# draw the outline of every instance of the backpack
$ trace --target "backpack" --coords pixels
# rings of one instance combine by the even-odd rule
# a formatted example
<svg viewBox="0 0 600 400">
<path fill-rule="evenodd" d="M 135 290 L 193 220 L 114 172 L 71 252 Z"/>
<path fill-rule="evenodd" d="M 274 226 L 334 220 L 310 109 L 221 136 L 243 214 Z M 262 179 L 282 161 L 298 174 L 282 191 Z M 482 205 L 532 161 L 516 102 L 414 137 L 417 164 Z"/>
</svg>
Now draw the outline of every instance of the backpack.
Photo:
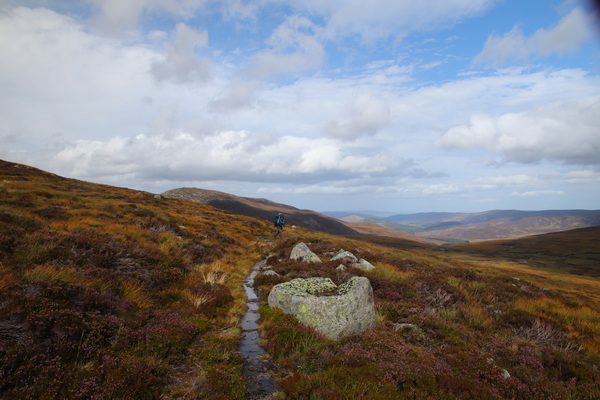
<svg viewBox="0 0 600 400">
<path fill-rule="evenodd" d="M 284 224 L 284 216 L 282 215 L 278 215 L 275 220 L 274 225 L 277 226 L 283 226 Z"/>
</svg>

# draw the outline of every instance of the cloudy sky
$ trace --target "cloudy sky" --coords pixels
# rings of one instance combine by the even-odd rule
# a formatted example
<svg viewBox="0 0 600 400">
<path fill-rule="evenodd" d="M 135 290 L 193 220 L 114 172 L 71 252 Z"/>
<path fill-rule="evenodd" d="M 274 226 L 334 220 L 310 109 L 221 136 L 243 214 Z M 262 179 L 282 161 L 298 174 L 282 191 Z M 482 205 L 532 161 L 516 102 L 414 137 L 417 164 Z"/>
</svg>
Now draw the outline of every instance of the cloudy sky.
<svg viewBox="0 0 600 400">
<path fill-rule="evenodd" d="M 201 187 L 249 197 L 259 197 L 314 210 L 373 210 L 394 212 L 571 209 L 600 209 L 600 30 L 591 4 L 581 0 L 335 0 L 0 0 L 0 158 L 33 166 L 69 177 L 157 193 L 179 187 Z"/>
</svg>

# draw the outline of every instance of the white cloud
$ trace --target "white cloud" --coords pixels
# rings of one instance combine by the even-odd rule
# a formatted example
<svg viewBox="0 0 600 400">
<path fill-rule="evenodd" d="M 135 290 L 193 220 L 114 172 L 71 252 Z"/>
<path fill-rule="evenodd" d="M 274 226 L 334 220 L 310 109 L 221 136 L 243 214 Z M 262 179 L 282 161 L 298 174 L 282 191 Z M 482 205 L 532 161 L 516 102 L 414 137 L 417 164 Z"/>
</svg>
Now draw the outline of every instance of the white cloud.
<svg viewBox="0 0 600 400">
<path fill-rule="evenodd" d="M 564 174 L 564 178 L 568 183 L 575 184 L 583 184 L 596 183 L 600 183 L 600 173 L 595 171 L 589 170 L 580 170 L 576 171 L 571 171 Z"/>
<path fill-rule="evenodd" d="M 542 28 L 538 30 L 530 37 L 526 37 L 517 26 L 503 36 L 493 34 L 489 36 L 482 51 L 474 58 L 474 63 L 479 64 L 489 63 L 494 64 L 501 64 L 510 60 L 521 60 L 533 56 L 540 56 L 544 57 L 556 54 L 563 54 L 573 52 L 586 41 L 594 36 L 593 16 L 585 12 L 582 7 L 577 7 L 561 20 L 555 27 L 548 29 Z"/>
<path fill-rule="evenodd" d="M 422 191 L 425 194 L 448 194 L 462 192 L 464 189 L 459 186 L 461 185 L 453 184 L 435 184 L 424 188 Z"/>
<path fill-rule="evenodd" d="M 472 117 L 469 125 L 461 125 L 448 130 L 436 143 L 437 148 L 450 149 L 481 149 L 502 154 L 506 160 L 524 163 L 536 163 L 542 160 L 553 160 L 575 165 L 600 165 L 600 96 L 596 96 L 539 107 L 526 112 L 505 114 L 498 117 L 486 115 L 477 115 Z"/>
<path fill-rule="evenodd" d="M 506 186 L 535 186 L 541 184 L 540 178 L 524 174 L 517 174 L 519 175 L 503 176 L 492 176 L 483 178 L 479 178 L 474 181 L 478 184 L 487 184 L 491 187 Z"/>
<path fill-rule="evenodd" d="M 370 41 L 391 36 L 402 37 L 414 31 L 429 30 L 436 30 L 454 23 L 464 18 L 478 14 L 496 4 L 497 0 L 432 0 L 428 1 L 394 0 L 372 0 L 368 2 L 360 0 L 332 1 L 312 0 L 288 0 L 296 8 L 312 14 L 318 14 L 326 18 L 326 30 L 325 35 L 330 38 L 337 38 L 341 36 L 360 36 L 366 41 Z"/>
<path fill-rule="evenodd" d="M 390 111 L 388 103 L 384 100 L 370 93 L 356 95 L 347 106 L 342 117 L 328 122 L 324 128 L 324 133 L 327 135 L 344 139 L 355 139 L 362 135 L 373 135 L 388 125 L 390 121 Z"/>
<path fill-rule="evenodd" d="M 271 193 L 306 194 L 312 195 L 317 194 L 349 195 L 352 194 L 375 193 L 379 188 L 372 186 L 365 185 L 363 186 L 359 186 L 352 184 L 346 186 L 342 184 L 337 185 L 321 184 L 315 185 L 303 185 L 286 188 L 280 187 L 263 187 L 258 190 L 258 193 Z"/>
<path fill-rule="evenodd" d="M 304 71 L 311 70 L 320 66 L 325 58 L 325 51 L 318 38 L 318 32 L 319 28 L 306 18 L 297 16 L 290 16 L 278 27 L 274 31 L 266 43 L 270 48 L 253 55 L 248 66 L 248 70 L 251 75 L 258 78 L 268 78 L 274 75 L 298 73 Z"/>
<path fill-rule="evenodd" d="M 151 88 L 152 80 L 148 72 L 149 64 L 158 55 L 144 46 L 126 45 L 89 34 L 84 26 L 77 20 L 46 9 L 32 9 L 20 7 L 0 15 L 0 85 L 3 89 L 0 98 L 1 119 L 0 128 L 7 132 L 27 132 L 27 137 L 31 138 L 58 133 L 83 137 L 103 136 L 113 134 L 106 125 L 119 126 L 120 130 L 130 131 L 141 128 L 140 121 L 144 119 L 145 110 L 141 100 Z"/>
<path fill-rule="evenodd" d="M 435 205 L 441 199 L 476 199 L 482 192 L 505 200 L 512 190 L 527 193 L 549 188 L 566 192 L 569 198 L 580 198 L 567 191 L 598 186 L 600 81 L 594 70 L 580 60 L 593 57 L 580 51 L 566 64 L 548 64 L 534 67 L 513 67 L 491 72 L 469 71 L 463 32 L 487 30 L 475 20 L 456 31 L 447 29 L 491 9 L 499 0 L 438 0 L 419 2 L 402 0 L 344 1 L 300 0 L 89 0 L 77 3 L 55 0 L 11 0 L 0 7 L 0 122 L 0 157 L 47 169 L 63 175 L 131 187 L 167 189 L 179 185 L 237 189 L 244 186 L 249 196 L 261 186 L 272 193 L 271 186 L 283 187 L 293 200 L 310 193 L 318 196 L 365 193 L 366 203 L 382 201 L 371 193 L 389 190 L 391 209 L 407 198 L 418 198 L 418 208 Z M 574 12 L 555 25 L 549 22 L 526 28 L 546 27 L 531 37 L 514 35 L 529 52 L 538 55 L 559 54 L 585 38 L 586 30 L 576 25 L 582 16 Z M 16 3 L 48 8 L 14 7 Z M 518 1 L 503 4 L 518 10 Z"/>
<path fill-rule="evenodd" d="M 206 47 L 208 44 L 208 32 L 195 30 L 184 23 L 178 23 L 176 26 L 175 35 L 173 41 L 165 45 L 165 55 L 163 59 L 154 63 L 151 70 L 154 76 L 160 81 L 171 81 L 177 83 L 204 82 L 210 78 L 210 65 L 209 61 L 200 59 L 195 52 L 197 47 Z"/>
<path fill-rule="evenodd" d="M 566 194 L 562 191 L 558 190 L 542 190 L 540 191 L 536 191 L 516 192 L 512 192 L 511 195 L 514 196 L 527 197 L 548 196 L 553 196 L 562 195 Z"/>
<path fill-rule="evenodd" d="M 259 82 L 254 80 L 246 81 L 234 79 L 230 84 L 229 88 L 214 99 L 209 102 L 209 106 L 212 111 L 220 113 L 225 113 L 247 108 L 252 108 L 257 100 L 258 92 L 260 88 Z"/>
<path fill-rule="evenodd" d="M 92 25 L 99 31 L 105 34 L 114 35 L 121 35 L 131 30 L 135 30 L 142 16 L 154 14 L 167 13 L 184 18 L 189 18 L 193 16 L 196 11 L 202 9 L 208 2 L 208 0 L 84 0 L 93 5 L 94 11 L 92 18 Z"/>
<path fill-rule="evenodd" d="M 57 168 L 70 169 L 71 173 L 79 177 L 90 176 L 118 181 L 131 174 L 139 178 L 182 180 L 206 180 L 270 182 L 315 181 L 329 175 L 333 177 L 369 174 L 394 174 L 399 162 L 388 157 L 353 154 L 352 149 L 340 147 L 333 142 L 325 139 L 317 140 L 289 136 L 279 137 L 269 134 L 254 133 L 246 131 L 219 131 L 209 135 L 197 136 L 183 130 L 162 135 L 150 135 L 142 134 L 127 138 L 115 137 L 104 142 L 80 140 L 66 147 L 56 155 L 53 161 Z"/>
</svg>

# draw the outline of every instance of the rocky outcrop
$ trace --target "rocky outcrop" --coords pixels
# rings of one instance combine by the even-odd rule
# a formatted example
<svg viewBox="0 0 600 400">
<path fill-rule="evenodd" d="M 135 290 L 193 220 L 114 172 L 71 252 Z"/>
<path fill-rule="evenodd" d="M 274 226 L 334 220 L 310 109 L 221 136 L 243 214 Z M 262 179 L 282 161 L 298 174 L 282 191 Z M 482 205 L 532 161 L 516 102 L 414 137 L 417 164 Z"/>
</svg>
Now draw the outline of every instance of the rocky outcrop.
<svg viewBox="0 0 600 400">
<path fill-rule="evenodd" d="M 354 277 L 338 287 L 328 278 L 317 278 L 297 279 L 276 285 L 272 289 L 268 297 L 268 305 L 273 308 L 278 308 L 287 313 L 293 314 L 302 324 L 315 328 L 319 332 L 330 339 L 337 340 L 345 336 L 361 332 L 374 326 L 376 322 L 375 311 L 372 288 L 368 279 L 364 277 Z"/>
<path fill-rule="evenodd" d="M 370 271 L 376 268 L 373 264 L 363 259 L 358 259 L 355 255 L 350 252 L 340 249 L 330 260 L 339 260 L 343 262 L 342 266 L 343 265 L 348 266 L 359 269 L 366 272 Z"/>
<path fill-rule="evenodd" d="M 311 251 L 305 243 L 300 243 L 293 247 L 291 252 L 290 259 L 295 260 L 306 262 L 315 262 L 322 263 L 321 259 L 314 253 Z"/>
</svg>

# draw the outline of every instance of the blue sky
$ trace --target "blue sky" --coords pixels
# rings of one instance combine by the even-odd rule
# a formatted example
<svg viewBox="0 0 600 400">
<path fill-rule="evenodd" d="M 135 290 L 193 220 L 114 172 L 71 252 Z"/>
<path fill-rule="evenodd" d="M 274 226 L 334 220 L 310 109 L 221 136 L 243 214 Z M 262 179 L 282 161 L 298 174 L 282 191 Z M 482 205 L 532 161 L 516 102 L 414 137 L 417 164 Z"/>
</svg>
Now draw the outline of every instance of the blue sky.
<svg viewBox="0 0 600 400">
<path fill-rule="evenodd" d="M 425 2 L 398 0 L 229 0 L 0 0 L 0 159 L 23 163 L 69 177 L 157 193 L 179 187 L 198 187 L 271 200 L 314 210 L 370 210 L 400 212 L 451 211 L 473 212 L 494 209 L 600 209 L 600 29 L 590 2 L 571 0 L 433 0 Z"/>
</svg>

